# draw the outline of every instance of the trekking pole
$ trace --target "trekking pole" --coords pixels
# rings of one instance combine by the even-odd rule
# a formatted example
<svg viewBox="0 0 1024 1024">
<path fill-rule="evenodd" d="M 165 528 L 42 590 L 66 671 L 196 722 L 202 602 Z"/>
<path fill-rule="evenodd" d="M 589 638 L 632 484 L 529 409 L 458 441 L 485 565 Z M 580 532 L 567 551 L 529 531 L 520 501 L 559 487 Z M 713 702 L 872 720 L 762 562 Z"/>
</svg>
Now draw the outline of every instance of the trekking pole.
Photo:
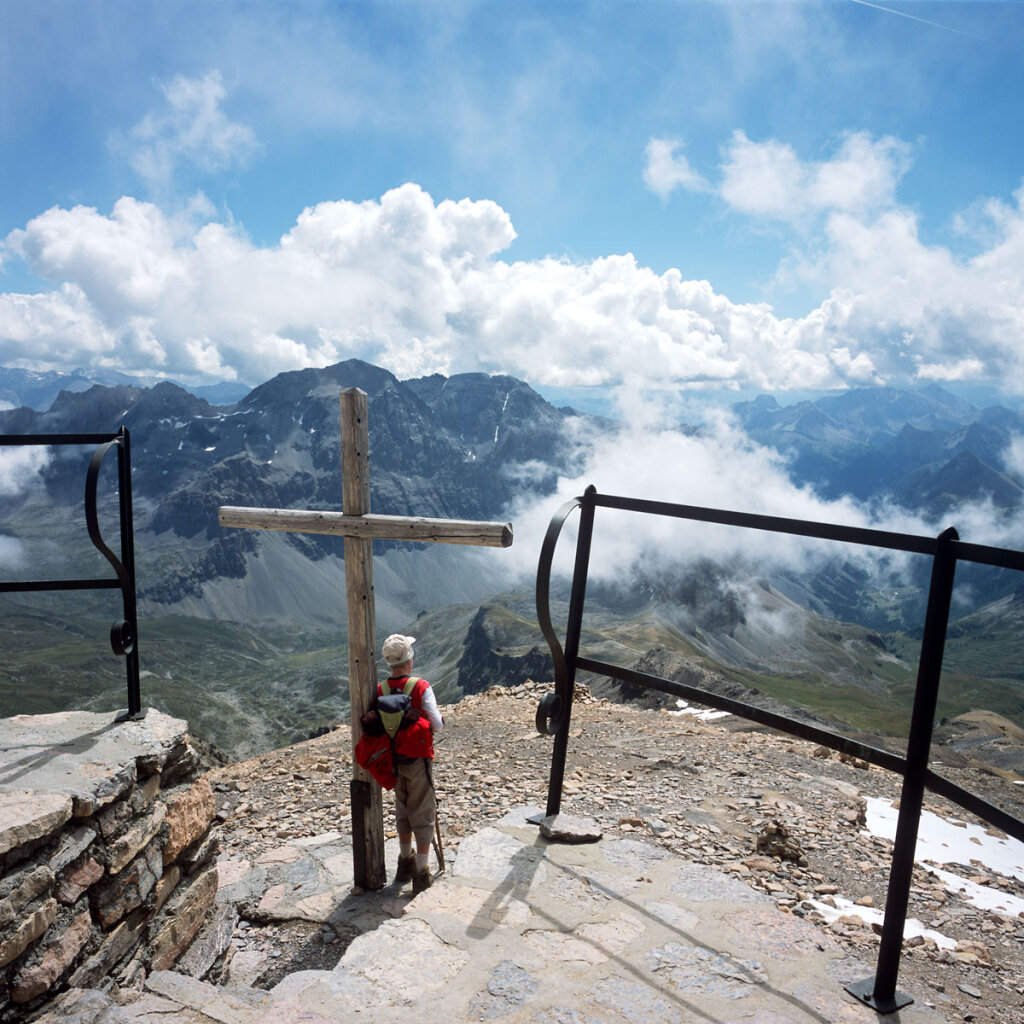
<svg viewBox="0 0 1024 1024">
<path fill-rule="evenodd" d="M 426 763 L 427 776 L 434 794 L 435 800 L 435 836 L 433 840 L 433 846 L 437 859 L 440 872 L 444 872 L 445 868 L 444 856 L 439 821 L 439 808 L 440 804 L 433 778 L 432 762 L 429 758 Z"/>
<path fill-rule="evenodd" d="M 439 867 L 439 873 L 445 871 L 445 864 L 443 848 L 439 823 L 439 816 L 435 810 L 435 836 L 433 844 Z"/>
</svg>

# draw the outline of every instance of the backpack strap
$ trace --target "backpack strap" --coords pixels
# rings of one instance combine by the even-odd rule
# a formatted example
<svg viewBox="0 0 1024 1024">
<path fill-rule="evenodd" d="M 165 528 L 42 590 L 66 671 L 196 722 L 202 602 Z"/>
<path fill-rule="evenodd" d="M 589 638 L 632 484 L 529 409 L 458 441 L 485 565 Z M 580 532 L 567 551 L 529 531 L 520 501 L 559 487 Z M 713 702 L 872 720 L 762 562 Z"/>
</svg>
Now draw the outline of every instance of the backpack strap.
<svg viewBox="0 0 1024 1024">
<path fill-rule="evenodd" d="M 420 680 L 421 677 L 409 676 L 401 689 L 391 687 L 390 680 L 385 680 L 380 684 L 382 695 L 389 695 L 395 692 L 400 692 L 410 696 Z"/>
</svg>

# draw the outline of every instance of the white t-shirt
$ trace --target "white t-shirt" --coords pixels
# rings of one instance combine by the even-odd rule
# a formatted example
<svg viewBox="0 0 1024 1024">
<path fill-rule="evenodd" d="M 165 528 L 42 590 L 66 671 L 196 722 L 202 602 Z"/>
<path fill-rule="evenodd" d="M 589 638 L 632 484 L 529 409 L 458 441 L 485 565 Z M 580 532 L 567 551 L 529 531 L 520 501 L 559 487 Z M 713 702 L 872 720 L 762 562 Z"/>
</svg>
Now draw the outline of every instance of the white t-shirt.
<svg viewBox="0 0 1024 1024">
<path fill-rule="evenodd" d="M 428 684 L 422 695 L 422 712 L 426 714 L 431 723 L 432 732 L 440 732 L 443 728 L 443 720 L 438 708 L 435 696 L 431 686 Z"/>
</svg>

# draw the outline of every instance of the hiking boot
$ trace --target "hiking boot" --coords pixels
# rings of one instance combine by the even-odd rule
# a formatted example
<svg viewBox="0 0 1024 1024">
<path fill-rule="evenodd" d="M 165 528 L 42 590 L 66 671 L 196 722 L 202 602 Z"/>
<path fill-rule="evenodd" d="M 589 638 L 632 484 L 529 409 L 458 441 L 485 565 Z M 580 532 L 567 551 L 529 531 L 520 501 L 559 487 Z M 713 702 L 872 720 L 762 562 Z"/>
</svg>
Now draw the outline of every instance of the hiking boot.
<svg viewBox="0 0 1024 1024">
<path fill-rule="evenodd" d="M 416 895 L 432 886 L 432 877 L 428 867 L 421 870 L 415 872 L 413 876 L 413 895 Z"/>
<path fill-rule="evenodd" d="M 397 867 L 394 879 L 394 884 L 401 884 L 407 882 L 414 877 L 415 871 L 415 855 L 411 854 L 406 857 L 399 856 Z"/>
</svg>

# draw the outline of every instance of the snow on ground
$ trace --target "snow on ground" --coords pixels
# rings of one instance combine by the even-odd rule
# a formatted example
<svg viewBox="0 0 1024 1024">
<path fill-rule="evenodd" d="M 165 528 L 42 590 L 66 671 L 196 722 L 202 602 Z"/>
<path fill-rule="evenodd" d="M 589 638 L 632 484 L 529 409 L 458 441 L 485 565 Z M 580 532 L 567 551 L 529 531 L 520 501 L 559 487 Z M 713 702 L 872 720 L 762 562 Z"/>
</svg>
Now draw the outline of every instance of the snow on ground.
<svg viewBox="0 0 1024 1024">
<path fill-rule="evenodd" d="M 1024 844 L 1012 838 L 992 834 L 983 827 L 958 820 L 949 821 L 925 810 L 921 816 L 915 858 L 942 881 L 947 890 L 961 893 L 962 897 L 977 907 L 1014 917 L 1024 911 L 1024 899 L 1001 892 L 993 886 L 985 886 L 975 883 L 939 866 L 954 864 L 965 865 L 969 864 L 1024 881 Z M 866 826 L 869 833 L 891 840 L 895 838 L 898 811 L 889 800 L 868 797 Z"/>
<path fill-rule="evenodd" d="M 979 908 L 1014 917 L 1024 912 L 1024 899 L 1003 892 L 992 886 L 981 885 L 934 866 L 927 865 L 928 870 L 941 881 L 950 892 L 960 892 L 962 898 Z"/>
<path fill-rule="evenodd" d="M 1024 881 L 1024 843 L 1008 837 L 1002 838 L 979 826 L 957 820 L 947 820 L 927 811 L 922 811 L 915 858 L 951 892 L 980 909 L 1014 917 L 1024 912 L 1024 899 L 966 879 L 940 865 L 973 865 L 980 871 L 988 870 Z M 876 908 L 860 906 L 840 896 L 832 896 L 829 903 L 812 899 L 804 901 L 803 906 L 818 911 L 829 924 L 843 917 L 858 917 L 869 925 L 882 923 L 885 914 Z M 867 801 L 866 832 L 892 841 L 895 837 L 898 811 L 889 800 L 869 797 Z M 954 949 L 957 941 L 926 927 L 918 919 L 910 918 L 905 923 L 904 938 L 920 935 L 934 940 L 941 949 Z"/>
<path fill-rule="evenodd" d="M 857 905 L 845 898 L 838 896 L 829 897 L 835 906 L 813 899 L 805 900 L 803 906 L 812 907 L 830 924 L 841 917 L 856 917 L 870 925 L 883 923 L 884 912 L 873 908 Z M 922 922 L 915 918 L 908 918 L 905 923 L 904 934 L 905 939 L 920 935 L 935 941 L 939 948 L 952 949 L 956 947 L 956 941 L 934 930 L 926 928 Z"/>
<path fill-rule="evenodd" d="M 731 714 L 728 712 L 690 706 L 686 700 L 679 698 L 676 703 L 678 710 L 668 712 L 669 714 L 678 716 L 685 715 L 689 715 L 706 722 L 728 717 Z"/>
</svg>

